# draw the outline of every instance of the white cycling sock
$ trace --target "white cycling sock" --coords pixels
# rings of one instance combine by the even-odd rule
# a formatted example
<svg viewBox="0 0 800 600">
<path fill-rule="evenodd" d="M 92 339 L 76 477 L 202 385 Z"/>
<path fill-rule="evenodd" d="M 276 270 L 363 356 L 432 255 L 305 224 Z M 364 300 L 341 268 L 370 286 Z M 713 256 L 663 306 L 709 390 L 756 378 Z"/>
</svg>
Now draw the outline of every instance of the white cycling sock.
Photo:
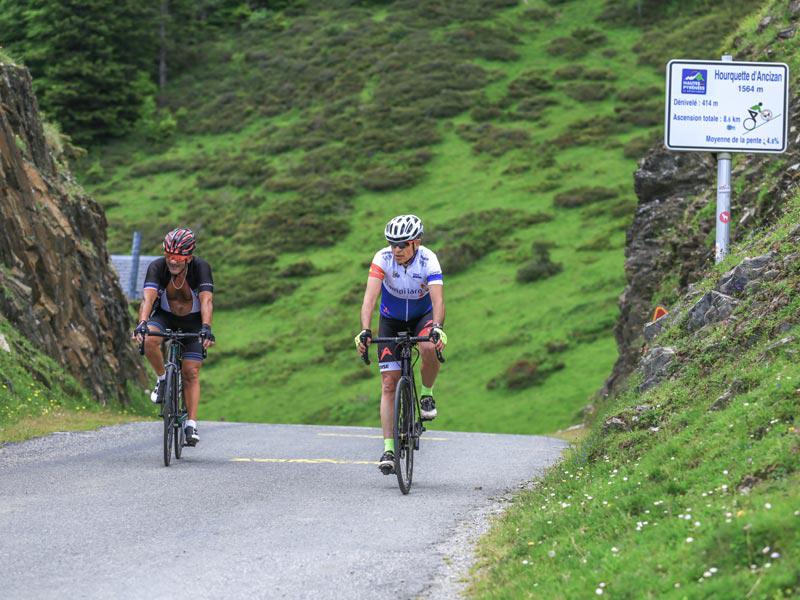
<svg viewBox="0 0 800 600">
<path fill-rule="evenodd" d="M 158 381 L 164 381 L 166 377 L 166 371 L 165 373 L 159 376 L 157 376 Z"/>
<path fill-rule="evenodd" d="M 185 422 L 185 426 L 187 427 L 192 426 L 190 427 L 196 428 L 196 422 L 193 420 L 189 420 L 188 418 Z"/>
</svg>

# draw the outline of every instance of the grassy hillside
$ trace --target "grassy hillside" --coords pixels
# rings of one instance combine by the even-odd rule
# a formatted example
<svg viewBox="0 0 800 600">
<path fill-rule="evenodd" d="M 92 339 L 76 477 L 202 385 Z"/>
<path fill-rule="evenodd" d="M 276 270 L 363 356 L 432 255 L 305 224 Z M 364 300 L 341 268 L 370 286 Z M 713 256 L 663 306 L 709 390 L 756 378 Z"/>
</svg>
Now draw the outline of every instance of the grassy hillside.
<svg viewBox="0 0 800 600">
<path fill-rule="evenodd" d="M 436 386 L 441 408 L 438 427 L 509 432 L 547 432 L 570 425 L 609 372 L 617 353 L 611 332 L 623 283 L 623 244 L 635 201 L 630 184 L 636 158 L 658 133 L 662 119 L 662 65 L 670 58 L 704 52 L 715 55 L 726 25 L 753 8 L 734 3 L 646 4 L 616 0 L 468 2 L 393 2 L 377 8 L 338 2 L 282 13 L 255 12 L 238 30 L 191 49 L 194 67 L 176 77 L 167 91 L 168 112 L 152 118 L 138 137 L 96 151 L 83 166 L 82 180 L 108 211 L 112 252 L 127 252 L 133 228 L 144 231 L 146 251 L 156 252 L 163 232 L 181 222 L 199 233 L 199 254 L 213 262 L 218 290 L 215 329 L 219 342 L 204 371 L 204 417 L 262 421 L 376 424 L 378 373 L 361 365 L 352 347 L 368 262 L 382 242 L 382 225 L 395 214 L 414 212 L 426 221 L 426 242 L 441 255 L 446 278 L 448 361 Z M 715 23 L 697 37 L 697 26 Z"/>
<path fill-rule="evenodd" d="M 0 316 L 0 411 L 0 444 L 17 441 L 57 431 L 88 429 L 104 425 L 110 425 L 141 418 L 134 415 L 144 413 L 144 394 L 138 393 L 134 395 L 143 401 L 123 411 L 115 411 L 98 405 L 73 377 L 68 374 L 51 359 L 34 348 L 30 342 L 13 329 L 5 319 Z"/>
<path fill-rule="evenodd" d="M 481 546 L 483 570 L 473 585 L 472 595 L 482 598 L 581 598 L 605 594 L 615 598 L 796 598 L 800 591 L 800 431 L 797 420 L 800 375 L 797 315 L 800 310 L 800 263 L 796 260 L 800 199 L 796 193 L 776 229 L 757 241 L 734 248 L 731 256 L 699 284 L 704 291 L 712 288 L 722 273 L 746 257 L 777 250 L 782 275 L 744 298 L 732 317 L 696 334 L 676 325 L 658 338 L 657 344 L 676 347 L 679 365 L 670 379 L 641 395 L 634 387 L 606 408 L 591 436 L 531 492 L 523 493 Z"/>
</svg>

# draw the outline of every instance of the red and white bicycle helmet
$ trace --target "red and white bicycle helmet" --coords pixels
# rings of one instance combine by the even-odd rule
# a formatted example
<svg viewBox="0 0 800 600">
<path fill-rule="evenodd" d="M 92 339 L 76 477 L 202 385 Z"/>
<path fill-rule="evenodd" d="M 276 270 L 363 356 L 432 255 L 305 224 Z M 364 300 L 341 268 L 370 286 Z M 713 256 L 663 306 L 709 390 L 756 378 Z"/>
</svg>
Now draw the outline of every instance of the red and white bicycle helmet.
<svg viewBox="0 0 800 600">
<path fill-rule="evenodd" d="M 424 231 L 422 222 L 416 215 L 400 215 L 390 220 L 385 227 L 385 237 L 388 242 L 393 243 L 403 242 L 420 239 Z"/>
<path fill-rule="evenodd" d="M 165 253 L 182 256 L 191 256 L 195 248 L 196 244 L 194 233 L 189 228 L 176 228 L 168 233 L 165 237 L 163 244 Z"/>
</svg>

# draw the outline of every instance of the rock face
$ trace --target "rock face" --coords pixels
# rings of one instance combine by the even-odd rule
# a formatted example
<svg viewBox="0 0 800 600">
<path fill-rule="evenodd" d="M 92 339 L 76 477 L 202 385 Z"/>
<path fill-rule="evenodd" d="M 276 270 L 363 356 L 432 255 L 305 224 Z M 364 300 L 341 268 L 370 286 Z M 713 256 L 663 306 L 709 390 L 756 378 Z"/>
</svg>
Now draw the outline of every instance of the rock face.
<svg viewBox="0 0 800 600">
<path fill-rule="evenodd" d="M 0 64 L 0 313 L 41 350 L 59 362 L 104 404 L 113 401 L 128 402 L 126 382 L 145 384 L 143 367 L 129 338 L 131 326 L 124 297 L 111 267 L 106 247 L 106 219 L 99 205 L 84 194 L 66 173 L 60 172 L 46 142 L 28 71 L 19 67 Z"/>
<path fill-rule="evenodd" d="M 637 211 L 627 235 L 625 268 L 627 284 L 619 300 L 620 317 L 614 329 L 620 356 L 600 393 L 604 397 L 615 392 L 638 365 L 643 342 L 652 340 L 668 320 L 650 329 L 645 340 L 642 330 L 653 312 L 655 296 L 667 281 L 678 296 L 688 292 L 691 283 L 699 278 L 703 271 L 713 266 L 713 246 L 707 242 L 715 225 L 713 219 L 696 217 L 705 205 L 716 202 L 716 161 L 712 154 L 671 152 L 659 145 L 642 159 L 634 176 L 634 186 L 639 201 Z M 776 219 L 786 198 L 793 193 L 800 180 L 800 137 L 792 127 L 788 149 L 782 158 L 789 166 L 774 176 L 768 176 L 772 157 L 756 155 L 736 155 L 732 177 L 744 182 L 743 189 L 732 197 L 732 213 L 738 220 L 738 226 L 732 230 L 732 243 L 742 239 L 753 230 L 767 226 Z M 712 309 L 705 323 L 726 318 L 725 311 L 737 301 L 721 297 L 737 296 L 775 275 L 771 254 L 745 261 L 723 278 L 717 287 L 719 293 L 699 300 Z M 800 118 L 800 97 L 790 104 L 790 123 L 797 123 Z"/>
<path fill-rule="evenodd" d="M 643 327 L 653 311 L 652 299 L 664 279 L 677 270 L 680 285 L 686 286 L 714 254 L 702 244 L 713 223 L 709 223 L 699 230 L 692 230 L 687 223 L 687 216 L 695 213 L 701 208 L 712 188 L 716 171 L 713 159 L 704 154 L 670 152 L 662 148 L 655 148 L 644 158 L 635 174 L 635 188 L 639 203 L 633 222 L 627 234 L 625 271 L 628 283 L 620 299 L 620 317 L 614 329 L 620 355 L 602 393 L 606 395 L 614 390 L 635 368 L 639 361 Z"/>
</svg>

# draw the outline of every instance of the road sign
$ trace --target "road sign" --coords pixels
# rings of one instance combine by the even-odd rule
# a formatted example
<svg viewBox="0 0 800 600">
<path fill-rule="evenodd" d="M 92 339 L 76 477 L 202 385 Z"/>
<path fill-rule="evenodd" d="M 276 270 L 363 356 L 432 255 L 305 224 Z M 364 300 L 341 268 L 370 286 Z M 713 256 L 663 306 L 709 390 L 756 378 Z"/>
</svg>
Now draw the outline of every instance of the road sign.
<svg viewBox="0 0 800 600">
<path fill-rule="evenodd" d="M 781 153 L 786 151 L 788 135 L 788 96 L 789 70 L 786 64 L 778 63 L 715 61 L 672 60 L 667 65 L 666 78 L 665 144 L 670 150 L 758 153 Z"/>
</svg>

